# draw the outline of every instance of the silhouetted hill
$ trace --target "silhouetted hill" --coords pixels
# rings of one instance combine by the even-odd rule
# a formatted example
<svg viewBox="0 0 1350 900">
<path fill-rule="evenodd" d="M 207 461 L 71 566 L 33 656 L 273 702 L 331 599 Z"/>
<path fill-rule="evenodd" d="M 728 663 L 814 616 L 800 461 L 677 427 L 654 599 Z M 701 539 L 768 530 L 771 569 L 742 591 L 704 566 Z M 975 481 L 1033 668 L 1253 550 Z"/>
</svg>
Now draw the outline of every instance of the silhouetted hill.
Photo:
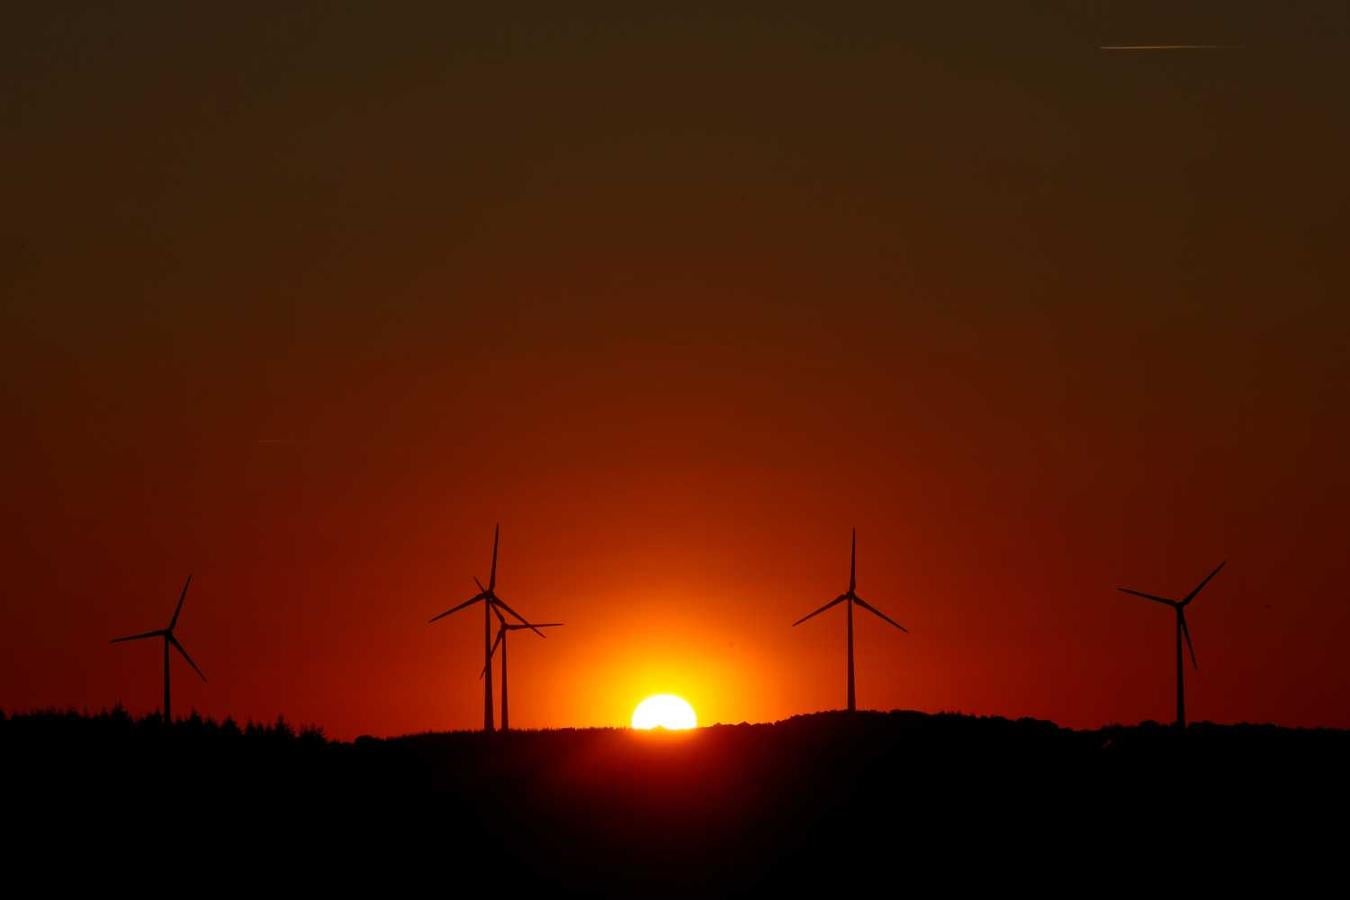
<svg viewBox="0 0 1350 900">
<path fill-rule="evenodd" d="M 396 860 L 402 874 L 435 864 L 468 866 L 445 875 L 453 884 L 490 875 L 515 889 L 533 885 L 568 894 L 733 894 L 817 884 L 827 888 L 913 869 L 960 884 L 1033 865 L 1045 877 L 1082 867 L 1127 880 L 1182 853 L 1192 860 L 1221 850 L 1227 875 L 1298 856 L 1303 877 L 1338 857 L 1339 820 L 1345 808 L 1350 731 L 1196 724 L 1184 735 L 1154 724 L 1075 732 L 1047 722 L 905 712 L 805 715 L 774 724 L 715 726 L 690 733 L 642 734 L 620 729 L 428 734 L 334 743 L 315 731 L 187 719 L 169 728 L 117 712 L 102 714 L 40 713 L 0 718 L 0 744 L 11 807 L 35 816 L 126 811 L 137 834 L 199 835 L 205 847 L 227 839 L 233 867 L 255 865 L 257 847 L 289 846 L 285 859 L 309 859 L 315 879 Z M 251 852 L 238 850 L 242 838 L 260 842 Z M 164 810 L 163 822 L 145 820 L 151 810 Z M 337 856 L 306 857 L 324 846 Z"/>
</svg>

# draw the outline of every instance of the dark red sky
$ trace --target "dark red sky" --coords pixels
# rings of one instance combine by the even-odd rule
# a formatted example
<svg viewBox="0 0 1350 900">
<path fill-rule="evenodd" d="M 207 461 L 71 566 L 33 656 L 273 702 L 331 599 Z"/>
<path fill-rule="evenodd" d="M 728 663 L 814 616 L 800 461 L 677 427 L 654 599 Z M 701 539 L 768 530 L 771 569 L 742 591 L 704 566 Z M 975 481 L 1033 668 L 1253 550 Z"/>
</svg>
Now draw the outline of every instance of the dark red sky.
<svg viewBox="0 0 1350 900">
<path fill-rule="evenodd" d="M 337 736 L 476 726 L 481 716 L 479 616 L 425 621 L 470 594 L 502 521 L 501 594 L 527 616 L 568 622 L 545 642 L 520 636 L 512 644 L 513 725 L 619 724 L 647 692 L 684 694 L 706 722 L 774 719 L 843 703 L 843 616 L 788 624 L 846 588 L 849 527 L 859 527 L 859 592 L 913 631 L 859 620 L 860 704 L 1046 718 L 1077 726 L 1171 716 L 1171 623 L 1166 611 L 1114 592 L 1118 584 L 1179 595 L 1224 558 L 1231 562 L 1190 611 L 1201 668 L 1187 683 L 1193 718 L 1350 726 L 1348 295 L 1350 14 L 1343 3 L 774 3 L 731 13 L 686 2 L 652 13 L 627 4 L 491 4 L 492 9 L 243 4 L 211 13 L 178 4 L 34 4 L 10 13 L 0 38 L 0 450 L 6 513 L 0 535 L 0 707 L 158 705 L 158 652 L 106 639 L 162 625 L 186 573 L 196 575 L 179 633 L 211 682 L 176 668 L 175 709 L 320 723 Z M 1143 54 L 1102 53 L 1102 43 L 1237 43 L 1241 49 Z"/>
</svg>

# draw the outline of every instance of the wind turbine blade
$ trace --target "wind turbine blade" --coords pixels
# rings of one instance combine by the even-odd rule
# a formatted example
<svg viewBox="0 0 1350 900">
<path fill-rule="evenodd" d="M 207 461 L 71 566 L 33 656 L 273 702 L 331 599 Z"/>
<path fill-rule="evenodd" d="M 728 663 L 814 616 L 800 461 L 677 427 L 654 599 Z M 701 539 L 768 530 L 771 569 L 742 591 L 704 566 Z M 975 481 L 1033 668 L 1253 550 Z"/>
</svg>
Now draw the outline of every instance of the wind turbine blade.
<svg viewBox="0 0 1350 900">
<path fill-rule="evenodd" d="M 1191 656 L 1193 667 L 1198 670 L 1198 664 L 1187 624 L 1183 613 L 1180 617 L 1180 621 L 1181 629 Z"/>
<path fill-rule="evenodd" d="M 1118 588 L 1119 591 L 1132 595 L 1161 603 L 1170 607 L 1175 607 L 1178 605 L 1175 601 L 1165 598 L 1141 592 L 1126 588 Z"/>
<path fill-rule="evenodd" d="M 852 592 L 856 589 L 856 527 L 852 531 L 850 574 L 850 580 L 849 591 Z"/>
<path fill-rule="evenodd" d="M 1190 603 L 1215 575 L 1227 564 L 1225 560 L 1214 570 L 1193 590 L 1181 601 L 1179 605 L 1184 606 Z"/>
<path fill-rule="evenodd" d="M 434 622 L 442 618 L 467 607 L 487 597 L 486 593 L 479 593 L 468 600 L 431 618 L 428 623 Z"/>
<path fill-rule="evenodd" d="M 473 580 L 479 589 L 483 593 L 487 593 L 487 588 L 483 586 L 482 582 L 475 576 L 471 576 Z"/>
<path fill-rule="evenodd" d="M 148 632 L 112 639 L 109 643 L 114 643 L 130 641 L 154 637 L 160 637 L 166 634 L 166 630 L 156 630 Z"/>
<path fill-rule="evenodd" d="M 842 602 L 847 599 L 848 594 L 843 594 L 814 611 L 794 622 L 793 627 L 798 625 Z"/>
<path fill-rule="evenodd" d="M 189 575 L 180 594 L 179 600 L 172 618 L 167 630 L 171 631 L 175 627 L 183 606 L 191 579 L 191 575 Z"/>
<path fill-rule="evenodd" d="M 495 652 L 497 648 L 503 641 L 506 633 L 503 629 L 499 629 L 497 636 L 490 649 L 488 661 L 480 673 L 480 680 L 485 677 L 488 668 L 491 664 L 491 660 L 495 657 Z"/>
<path fill-rule="evenodd" d="M 167 635 L 169 641 L 180 653 L 188 663 L 201 678 L 205 683 L 206 677 L 199 667 L 195 663 L 179 641 L 171 634 Z"/>
<path fill-rule="evenodd" d="M 492 602 L 504 609 L 514 617 L 524 626 L 533 630 L 542 637 L 546 636 L 535 626 L 515 611 L 494 593 L 492 596 Z"/>
<path fill-rule="evenodd" d="M 859 597 L 855 594 L 853 600 L 865 609 L 901 630 L 902 631 L 908 633 L 908 629 L 898 623 Z"/>
<path fill-rule="evenodd" d="M 502 627 L 512 631 L 532 628 L 536 629 L 541 628 L 556 627 L 560 627 L 565 623 L 536 623 L 532 625 L 509 624 L 503 623 Z"/>
<path fill-rule="evenodd" d="M 496 572 L 498 553 L 500 524 L 498 523 L 494 529 L 494 542 L 491 566 L 489 582 L 489 590 L 495 588 Z"/>
</svg>

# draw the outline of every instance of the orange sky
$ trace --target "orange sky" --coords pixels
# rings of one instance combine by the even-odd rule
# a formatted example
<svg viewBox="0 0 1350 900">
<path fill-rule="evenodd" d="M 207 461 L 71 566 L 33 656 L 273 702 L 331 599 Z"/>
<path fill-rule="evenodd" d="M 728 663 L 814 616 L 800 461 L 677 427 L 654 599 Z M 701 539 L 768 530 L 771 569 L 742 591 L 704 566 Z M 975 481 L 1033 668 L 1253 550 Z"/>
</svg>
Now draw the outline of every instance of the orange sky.
<svg viewBox="0 0 1350 900">
<path fill-rule="evenodd" d="M 1046 717 L 1075 727 L 1172 716 L 1172 622 L 1166 611 L 1114 592 L 1118 584 L 1175 596 L 1230 560 L 1189 613 L 1201 669 L 1186 681 L 1192 718 L 1350 726 L 1347 449 L 1350 123 L 1342 113 L 1350 17 L 1341 4 L 1311 4 L 1296 15 L 1257 4 L 1025 4 L 831 10 L 780 4 L 738 16 L 692 6 L 663 17 L 614 4 L 477 12 L 244 8 L 212 21 L 168 3 L 130 13 L 33 9 L 0 39 L 0 164 L 8 174 L 0 263 L 0 446 L 8 514 L 0 531 L 0 707 L 159 705 L 158 650 L 106 639 L 163 625 L 186 574 L 195 578 L 178 633 L 211 682 L 175 668 L 175 711 L 318 723 L 339 738 L 480 724 L 481 613 L 425 621 L 473 593 L 502 522 L 501 595 L 527 616 L 568 623 L 547 638 L 511 638 L 513 726 L 623 724 L 639 698 L 660 690 L 685 695 L 705 723 L 767 720 L 843 705 L 843 613 L 788 626 L 847 587 L 849 527 L 859 528 L 859 593 L 912 630 L 906 636 L 866 616 L 858 620 L 859 705 Z M 1120 57 L 1095 48 L 1132 41 L 1242 44 L 1242 50 Z"/>
</svg>

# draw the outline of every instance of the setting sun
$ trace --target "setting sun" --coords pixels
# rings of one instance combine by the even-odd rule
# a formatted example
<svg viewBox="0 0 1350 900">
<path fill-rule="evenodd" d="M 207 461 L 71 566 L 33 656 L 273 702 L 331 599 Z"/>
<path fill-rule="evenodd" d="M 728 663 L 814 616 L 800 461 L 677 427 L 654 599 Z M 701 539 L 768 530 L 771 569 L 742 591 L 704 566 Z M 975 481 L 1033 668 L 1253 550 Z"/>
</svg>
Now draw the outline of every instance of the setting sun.
<svg viewBox="0 0 1350 900">
<path fill-rule="evenodd" d="M 680 697 L 669 694 L 657 694 L 644 699 L 635 709 L 632 716 L 631 727 L 640 730 L 662 729 L 671 730 L 683 730 L 697 727 L 697 716 L 692 706 Z"/>
</svg>

